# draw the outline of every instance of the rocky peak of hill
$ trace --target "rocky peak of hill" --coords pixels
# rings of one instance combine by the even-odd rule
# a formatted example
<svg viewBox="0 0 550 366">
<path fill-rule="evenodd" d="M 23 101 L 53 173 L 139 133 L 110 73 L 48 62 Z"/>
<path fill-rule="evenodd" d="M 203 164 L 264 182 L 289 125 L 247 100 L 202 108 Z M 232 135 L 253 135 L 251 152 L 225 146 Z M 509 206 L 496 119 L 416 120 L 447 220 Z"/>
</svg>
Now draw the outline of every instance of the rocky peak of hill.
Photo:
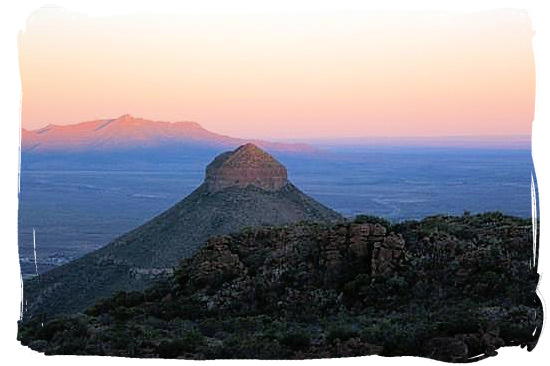
<svg viewBox="0 0 550 366">
<path fill-rule="evenodd" d="M 210 192 L 214 193 L 230 187 L 245 188 L 249 186 L 253 186 L 268 191 L 278 191 L 288 183 L 287 176 L 287 171 L 285 167 L 270 155 L 252 143 L 247 143 L 233 151 L 222 154 L 215 159 L 206 169 L 206 177 L 205 182 Z"/>
</svg>

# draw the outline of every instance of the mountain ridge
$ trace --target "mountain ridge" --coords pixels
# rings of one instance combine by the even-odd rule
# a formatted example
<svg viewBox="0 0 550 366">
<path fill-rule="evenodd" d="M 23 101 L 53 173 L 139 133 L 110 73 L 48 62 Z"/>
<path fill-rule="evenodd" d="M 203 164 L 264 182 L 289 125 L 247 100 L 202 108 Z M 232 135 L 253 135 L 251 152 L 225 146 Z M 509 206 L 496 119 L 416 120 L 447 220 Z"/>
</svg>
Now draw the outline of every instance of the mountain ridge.
<svg viewBox="0 0 550 366">
<path fill-rule="evenodd" d="M 69 125 L 61 125 L 49 124 L 41 129 L 31 130 L 22 128 L 21 135 L 21 151 L 26 152 L 59 152 L 100 151 L 121 150 L 134 147 L 142 148 L 153 147 L 189 145 L 199 145 L 211 147 L 235 147 L 248 143 L 253 143 L 263 148 L 276 151 L 312 153 L 317 150 L 313 146 L 303 143 L 291 143 L 273 142 L 255 139 L 244 139 L 232 137 L 210 131 L 193 121 L 182 121 L 174 122 L 154 121 L 125 114 L 117 118 L 87 121 Z"/>
</svg>

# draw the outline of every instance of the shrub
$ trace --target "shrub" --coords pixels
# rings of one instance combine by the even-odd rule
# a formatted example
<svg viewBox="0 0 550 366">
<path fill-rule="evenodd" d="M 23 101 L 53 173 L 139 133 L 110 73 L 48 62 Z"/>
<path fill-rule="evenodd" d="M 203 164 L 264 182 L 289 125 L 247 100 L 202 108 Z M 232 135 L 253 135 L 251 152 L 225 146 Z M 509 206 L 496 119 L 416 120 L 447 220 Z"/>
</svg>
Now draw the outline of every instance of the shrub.
<svg viewBox="0 0 550 366">
<path fill-rule="evenodd" d="M 288 333 L 279 340 L 281 344 L 294 350 L 303 349 L 309 347 L 311 342 L 309 334 L 302 330 L 295 330 L 297 331 L 292 331 Z"/>
<path fill-rule="evenodd" d="M 158 353 L 161 358 L 176 358 L 188 352 L 192 353 L 197 352 L 197 348 L 201 346 L 205 345 L 205 338 L 198 330 L 190 330 L 184 331 L 182 335 L 178 338 L 173 340 L 165 340 L 160 343 L 157 349 Z"/>
<path fill-rule="evenodd" d="M 379 224 L 383 226 L 388 230 L 391 226 L 391 222 L 387 219 L 375 216 L 360 214 L 362 215 L 357 215 L 354 220 L 354 223 L 359 224 L 368 223 L 375 224 Z"/>
<path fill-rule="evenodd" d="M 339 323 L 335 324 L 329 324 L 326 337 L 326 341 L 333 344 L 336 339 L 340 339 L 341 341 L 345 341 L 351 338 L 358 337 L 357 331 L 353 330 L 350 325 L 346 324 Z"/>
<path fill-rule="evenodd" d="M 184 343 L 180 340 L 175 340 L 171 341 L 165 340 L 160 343 L 157 349 L 160 358 L 164 358 L 169 359 L 176 358 L 184 352 Z"/>
</svg>

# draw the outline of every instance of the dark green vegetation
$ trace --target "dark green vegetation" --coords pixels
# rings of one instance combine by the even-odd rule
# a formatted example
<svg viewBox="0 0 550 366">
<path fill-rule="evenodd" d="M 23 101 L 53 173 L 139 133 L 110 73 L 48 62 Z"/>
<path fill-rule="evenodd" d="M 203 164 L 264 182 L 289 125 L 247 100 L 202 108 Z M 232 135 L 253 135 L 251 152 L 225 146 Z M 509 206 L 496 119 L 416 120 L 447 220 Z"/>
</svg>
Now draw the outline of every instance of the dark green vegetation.
<svg viewBox="0 0 550 366">
<path fill-rule="evenodd" d="M 451 362 L 460 362 L 495 355 L 495 350 L 504 346 L 526 346 L 530 350 L 536 345 L 542 326 L 542 305 L 535 292 L 539 277 L 533 259 L 533 234 L 530 220 L 505 216 L 498 213 L 456 217 L 438 216 L 393 225 L 383 219 L 361 216 L 353 223 L 327 224 L 302 223 L 279 227 L 244 228 L 240 233 L 212 238 L 191 258 L 184 259 L 171 276 L 145 291 L 120 292 L 91 306 L 82 314 L 60 317 L 47 321 L 38 314 L 20 325 L 18 337 L 23 344 L 47 354 L 80 354 L 197 359 L 230 358 L 292 359 L 353 356 L 375 354 L 386 356 L 411 355 L 428 357 Z"/>
</svg>

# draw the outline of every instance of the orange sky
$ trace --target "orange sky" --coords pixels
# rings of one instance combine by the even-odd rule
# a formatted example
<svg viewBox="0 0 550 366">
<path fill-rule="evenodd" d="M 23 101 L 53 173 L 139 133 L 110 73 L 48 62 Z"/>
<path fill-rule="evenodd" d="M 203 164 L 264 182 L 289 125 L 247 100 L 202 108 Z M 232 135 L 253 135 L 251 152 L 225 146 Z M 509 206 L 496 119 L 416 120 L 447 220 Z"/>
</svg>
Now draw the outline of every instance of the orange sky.
<svg viewBox="0 0 550 366">
<path fill-rule="evenodd" d="M 365 13 L 291 13 L 207 15 L 141 15 L 90 17 L 57 9 L 43 9 L 31 14 L 25 31 L 20 38 L 20 59 L 23 97 L 22 122 L 24 128 L 35 129 L 48 124 L 71 124 L 93 119 L 117 117 L 126 113 L 148 119 L 168 121 L 194 120 L 212 131 L 239 137 L 286 138 L 370 136 L 530 135 L 535 102 L 535 68 L 531 40 L 533 35 L 528 14 L 503 10 L 476 14 L 371 12 Z"/>
</svg>

